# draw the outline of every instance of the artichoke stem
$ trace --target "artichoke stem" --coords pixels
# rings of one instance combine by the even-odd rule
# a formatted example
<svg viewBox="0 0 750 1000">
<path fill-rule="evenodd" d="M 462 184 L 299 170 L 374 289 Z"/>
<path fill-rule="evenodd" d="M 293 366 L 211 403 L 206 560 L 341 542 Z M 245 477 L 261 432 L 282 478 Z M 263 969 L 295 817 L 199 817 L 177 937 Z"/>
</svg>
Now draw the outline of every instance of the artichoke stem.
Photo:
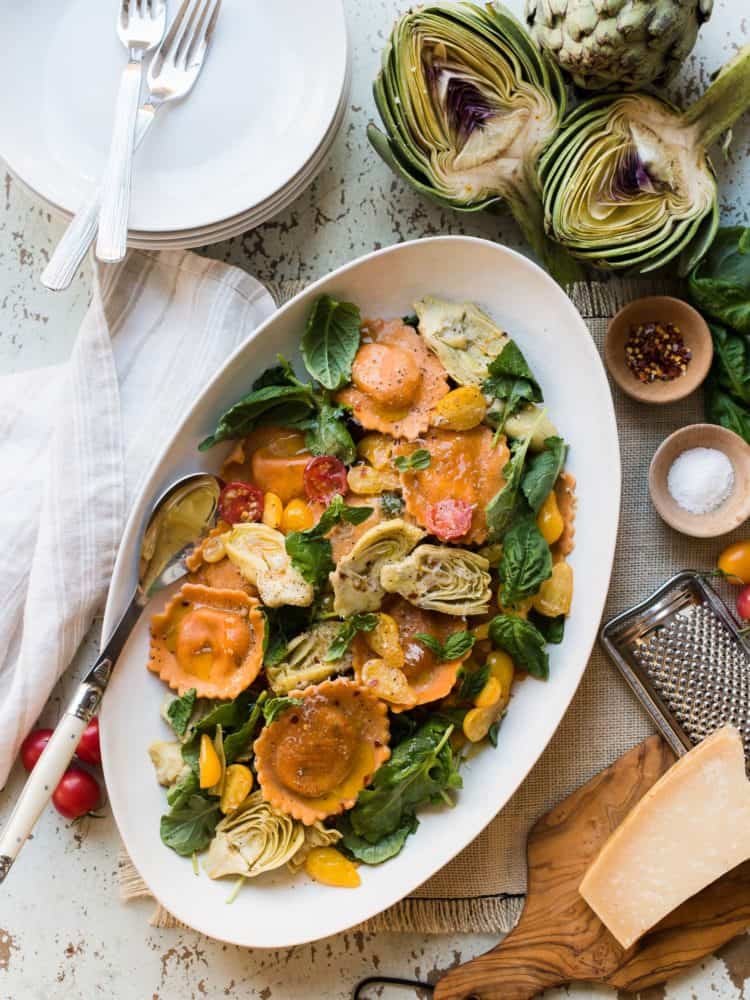
<svg viewBox="0 0 750 1000">
<path fill-rule="evenodd" d="M 538 259 L 556 281 L 563 287 L 585 279 L 585 273 L 581 265 L 559 244 L 554 242 L 546 235 L 544 223 L 544 212 L 541 197 L 534 184 L 527 184 L 506 193 L 507 204 Z"/>
<path fill-rule="evenodd" d="M 686 126 L 696 126 L 701 140 L 704 146 L 709 146 L 731 127 L 737 119 L 750 105 L 750 43 L 741 49 L 732 60 L 728 62 L 701 98 L 683 113 L 682 120 Z"/>
</svg>

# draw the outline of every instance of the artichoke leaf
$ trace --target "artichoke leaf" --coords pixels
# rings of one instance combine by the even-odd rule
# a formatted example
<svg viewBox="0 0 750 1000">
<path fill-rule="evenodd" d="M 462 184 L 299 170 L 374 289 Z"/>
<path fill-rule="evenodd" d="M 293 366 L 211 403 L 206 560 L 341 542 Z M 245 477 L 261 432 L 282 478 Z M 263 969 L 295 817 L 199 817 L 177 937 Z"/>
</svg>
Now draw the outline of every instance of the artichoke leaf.
<svg viewBox="0 0 750 1000">
<path fill-rule="evenodd" d="M 229 559 L 246 579 L 257 588 L 262 602 L 268 607 L 276 608 L 284 605 L 305 606 L 312 604 L 314 593 L 313 588 L 292 565 L 291 559 L 286 550 L 285 535 L 261 523 L 238 523 L 227 532 L 219 536 Z"/>
<path fill-rule="evenodd" d="M 290 860 L 303 844 L 305 837 L 303 826 L 292 818 L 275 810 L 271 805 L 263 800 L 261 791 L 257 791 L 248 797 L 240 807 L 217 824 L 215 834 L 209 846 L 204 867 L 210 878 L 215 879 L 230 875 L 240 875 L 251 878 L 282 866 Z"/>
<path fill-rule="evenodd" d="M 419 323 L 419 331 L 426 343 L 436 355 L 450 376 L 460 385 L 474 385 L 480 387 L 488 375 L 488 366 L 496 356 L 500 354 L 509 337 L 496 326 L 488 316 L 474 304 L 450 302 L 429 296 L 413 304 Z"/>
<path fill-rule="evenodd" d="M 331 645 L 339 629 L 339 623 L 331 621 L 317 624 L 288 643 L 284 660 L 276 665 L 267 665 L 265 671 L 270 685 L 275 695 L 283 695 L 323 681 L 330 677 L 350 669 L 353 659 L 349 652 L 339 659 L 331 661 L 326 659 Z"/>
<path fill-rule="evenodd" d="M 182 744 L 178 741 L 164 741 L 158 740 L 151 744 L 148 749 L 149 756 L 154 767 L 157 781 L 162 786 L 167 787 L 175 783 L 183 774 L 186 768 L 185 762 L 182 755 Z"/>
<path fill-rule="evenodd" d="M 484 614 L 488 611 L 491 598 L 491 582 L 488 559 L 474 552 L 450 546 L 424 544 L 419 546 L 407 557 L 398 562 L 386 564 L 380 572 L 380 583 L 387 592 L 399 594 L 411 603 L 422 608 L 458 616 Z"/>
<path fill-rule="evenodd" d="M 347 617 L 356 613 L 378 610 L 385 593 L 380 581 L 380 571 L 385 564 L 402 559 L 424 536 L 425 532 L 398 517 L 383 522 L 371 528 L 360 537 L 348 555 L 340 560 L 330 579 L 334 594 L 333 610 L 338 615 Z"/>
</svg>

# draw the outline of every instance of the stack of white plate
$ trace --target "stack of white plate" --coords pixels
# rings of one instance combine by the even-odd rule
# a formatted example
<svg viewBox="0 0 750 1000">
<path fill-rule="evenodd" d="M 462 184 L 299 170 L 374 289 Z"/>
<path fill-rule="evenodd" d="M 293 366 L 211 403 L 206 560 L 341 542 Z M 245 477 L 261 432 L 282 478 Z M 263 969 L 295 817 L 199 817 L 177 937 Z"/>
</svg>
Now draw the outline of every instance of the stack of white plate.
<svg viewBox="0 0 750 1000">
<path fill-rule="evenodd" d="M 286 208 L 315 177 L 329 151 L 343 119 L 348 93 L 350 70 L 343 0 L 223 0 L 213 42 L 195 89 L 183 102 L 165 107 L 135 158 L 128 244 L 143 249 L 185 248 L 220 241 L 255 227 Z M 127 55 L 114 30 L 121 0 L 30 0 L 0 5 L 0 37 L 7 41 L 0 67 L 0 153 L 14 174 L 30 189 L 69 218 L 101 177 L 108 150 L 117 85 Z M 170 19 L 178 10 L 178 0 L 168 0 Z"/>
</svg>

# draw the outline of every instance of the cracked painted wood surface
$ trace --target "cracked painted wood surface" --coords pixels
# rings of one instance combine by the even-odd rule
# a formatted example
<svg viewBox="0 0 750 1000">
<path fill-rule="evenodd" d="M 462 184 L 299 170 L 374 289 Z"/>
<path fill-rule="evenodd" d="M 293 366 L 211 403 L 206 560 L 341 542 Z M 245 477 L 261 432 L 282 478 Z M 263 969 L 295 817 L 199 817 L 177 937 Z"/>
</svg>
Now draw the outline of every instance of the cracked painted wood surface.
<svg viewBox="0 0 750 1000">
<path fill-rule="evenodd" d="M 157 931 L 147 925 L 151 902 L 121 905 L 116 891 L 119 839 L 110 814 L 70 826 L 50 808 L 0 896 L 0 1000 L 90 999 L 97 996 L 151 1000 L 233 997 L 251 1000 L 346 999 L 357 978 L 378 972 L 435 980 L 440 971 L 466 960 L 494 945 L 496 938 L 349 933 L 289 951 L 250 951 L 212 942 L 193 932 Z M 330 157 L 316 181 L 284 213 L 258 229 L 202 251 L 251 271 L 262 280 L 311 280 L 361 253 L 402 240 L 438 233 L 468 233 L 496 239 L 523 250 L 517 229 L 509 216 L 460 215 L 427 203 L 394 177 L 369 149 L 363 130 L 375 113 L 369 87 L 392 19 L 408 0 L 345 0 L 353 52 L 354 77 L 348 112 Z M 37 279 L 64 224 L 4 170 L 0 190 L 0 373 L 51 364 L 66 358 L 89 298 L 90 274 L 86 265 L 66 293 L 55 295 L 42 288 Z M 705 27 L 674 91 L 677 97 L 691 98 L 703 89 L 711 73 L 743 42 L 750 41 L 747 0 L 717 0 L 712 21 Z M 714 997 L 731 1000 L 750 995 L 750 937 L 744 936 L 669 985 L 641 995 L 649 1000 Z M 727 162 L 717 155 L 723 221 L 750 223 L 750 115 L 737 127 Z M 95 649 L 89 642 L 49 702 L 42 723 L 54 724 L 82 668 L 93 659 Z M 573 987 L 548 993 L 547 997 L 615 998 L 615 992 L 604 988 Z M 24 780 L 18 767 L 0 797 L 0 817 L 5 817 Z M 510 6 L 520 11 L 521 0 L 512 0 Z M 389 1000 L 406 994 L 382 993 Z"/>
</svg>

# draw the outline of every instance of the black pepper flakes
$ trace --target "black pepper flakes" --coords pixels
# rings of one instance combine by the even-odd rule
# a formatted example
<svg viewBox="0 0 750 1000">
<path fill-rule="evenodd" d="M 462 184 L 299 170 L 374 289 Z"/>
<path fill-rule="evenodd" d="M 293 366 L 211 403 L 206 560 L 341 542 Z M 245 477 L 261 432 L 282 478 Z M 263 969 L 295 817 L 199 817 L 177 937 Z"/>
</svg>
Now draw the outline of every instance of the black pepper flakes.
<svg viewBox="0 0 750 1000">
<path fill-rule="evenodd" d="M 669 323 L 664 324 L 658 321 L 645 323 L 632 327 L 625 348 L 626 362 L 634 377 L 644 384 L 656 381 L 670 381 L 685 374 L 691 358 L 691 352 L 685 345 L 679 327 Z"/>
</svg>

